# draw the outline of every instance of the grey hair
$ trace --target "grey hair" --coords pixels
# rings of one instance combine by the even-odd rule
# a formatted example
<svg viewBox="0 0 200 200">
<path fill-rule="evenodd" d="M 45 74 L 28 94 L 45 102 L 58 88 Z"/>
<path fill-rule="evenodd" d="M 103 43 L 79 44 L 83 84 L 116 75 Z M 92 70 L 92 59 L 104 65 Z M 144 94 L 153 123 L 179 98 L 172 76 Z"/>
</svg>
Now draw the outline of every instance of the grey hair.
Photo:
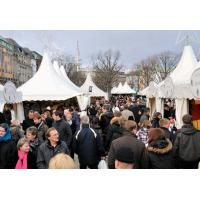
<svg viewBox="0 0 200 200">
<path fill-rule="evenodd" d="M 81 117 L 81 123 L 84 124 L 89 124 L 89 117 L 86 115 L 85 115 Z"/>
</svg>

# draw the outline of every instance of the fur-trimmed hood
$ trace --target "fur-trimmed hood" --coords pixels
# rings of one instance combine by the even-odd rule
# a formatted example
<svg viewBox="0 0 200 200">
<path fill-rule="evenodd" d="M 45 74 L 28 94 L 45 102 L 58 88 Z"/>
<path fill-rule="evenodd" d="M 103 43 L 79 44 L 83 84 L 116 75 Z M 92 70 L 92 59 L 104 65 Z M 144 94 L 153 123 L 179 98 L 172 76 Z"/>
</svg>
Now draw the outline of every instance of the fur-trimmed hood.
<svg viewBox="0 0 200 200">
<path fill-rule="evenodd" d="M 121 117 L 113 117 L 110 122 L 111 126 L 113 124 L 120 124 Z"/>
<path fill-rule="evenodd" d="M 170 140 L 168 139 L 164 140 L 160 140 L 156 142 L 156 147 L 149 146 L 147 147 L 147 151 L 158 154 L 165 154 L 171 151 L 172 149 L 172 144 Z"/>
</svg>

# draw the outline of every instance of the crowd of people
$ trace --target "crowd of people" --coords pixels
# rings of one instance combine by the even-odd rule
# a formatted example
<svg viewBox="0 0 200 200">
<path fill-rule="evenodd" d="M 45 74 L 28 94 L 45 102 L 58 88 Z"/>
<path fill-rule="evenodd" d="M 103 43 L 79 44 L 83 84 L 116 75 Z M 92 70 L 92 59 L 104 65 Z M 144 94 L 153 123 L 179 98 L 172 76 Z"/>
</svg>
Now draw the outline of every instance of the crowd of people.
<svg viewBox="0 0 200 200">
<path fill-rule="evenodd" d="M 108 169 L 197 169 L 200 159 L 200 133 L 192 125 L 192 117 L 188 114 L 184 115 L 182 119 L 184 124 L 182 128 L 177 130 L 175 126 L 174 115 L 173 111 L 167 103 L 165 107 L 164 117 L 160 112 L 155 112 L 152 118 L 150 115 L 150 109 L 145 106 L 144 100 L 141 99 L 135 100 L 129 97 L 116 97 L 109 102 L 102 102 L 98 100 L 89 106 L 85 112 L 79 113 L 72 108 L 67 108 L 63 110 L 45 110 L 42 114 L 36 111 L 30 110 L 26 119 L 20 125 L 20 122 L 7 117 L 8 118 L 0 123 L 0 169 L 73 169 L 77 168 L 84 169 L 98 169 L 100 161 L 104 161 Z M 77 154 L 79 165 L 74 161 Z"/>
</svg>

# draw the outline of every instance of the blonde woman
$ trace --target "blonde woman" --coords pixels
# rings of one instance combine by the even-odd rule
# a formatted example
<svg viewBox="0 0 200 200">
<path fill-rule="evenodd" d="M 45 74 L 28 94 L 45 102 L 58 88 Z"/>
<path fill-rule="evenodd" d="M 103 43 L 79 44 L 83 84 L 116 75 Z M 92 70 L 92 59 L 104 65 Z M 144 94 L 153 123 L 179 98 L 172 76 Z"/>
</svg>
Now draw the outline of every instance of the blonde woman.
<svg viewBox="0 0 200 200">
<path fill-rule="evenodd" d="M 30 148 L 29 143 L 29 142 L 25 137 L 23 138 L 22 138 L 18 141 L 17 145 L 18 153 L 18 161 L 17 161 L 15 169 L 32 169 L 32 159 L 29 153 Z"/>
<path fill-rule="evenodd" d="M 75 164 L 72 158 L 66 154 L 62 153 L 57 154 L 56 156 L 52 157 L 49 163 L 49 169 L 73 169 L 77 168 L 75 166 Z"/>
</svg>

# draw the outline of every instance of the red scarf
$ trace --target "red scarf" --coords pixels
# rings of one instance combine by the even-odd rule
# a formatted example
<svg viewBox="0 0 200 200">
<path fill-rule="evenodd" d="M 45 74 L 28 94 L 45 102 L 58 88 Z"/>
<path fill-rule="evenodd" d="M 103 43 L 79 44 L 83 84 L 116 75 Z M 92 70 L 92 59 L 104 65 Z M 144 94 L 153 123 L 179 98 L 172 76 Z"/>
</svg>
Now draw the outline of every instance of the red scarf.
<svg viewBox="0 0 200 200">
<path fill-rule="evenodd" d="M 21 154 L 23 153 L 19 150 L 18 151 L 18 158 L 19 158 L 17 163 L 15 169 L 27 169 L 27 157 L 28 153 Z"/>
</svg>

